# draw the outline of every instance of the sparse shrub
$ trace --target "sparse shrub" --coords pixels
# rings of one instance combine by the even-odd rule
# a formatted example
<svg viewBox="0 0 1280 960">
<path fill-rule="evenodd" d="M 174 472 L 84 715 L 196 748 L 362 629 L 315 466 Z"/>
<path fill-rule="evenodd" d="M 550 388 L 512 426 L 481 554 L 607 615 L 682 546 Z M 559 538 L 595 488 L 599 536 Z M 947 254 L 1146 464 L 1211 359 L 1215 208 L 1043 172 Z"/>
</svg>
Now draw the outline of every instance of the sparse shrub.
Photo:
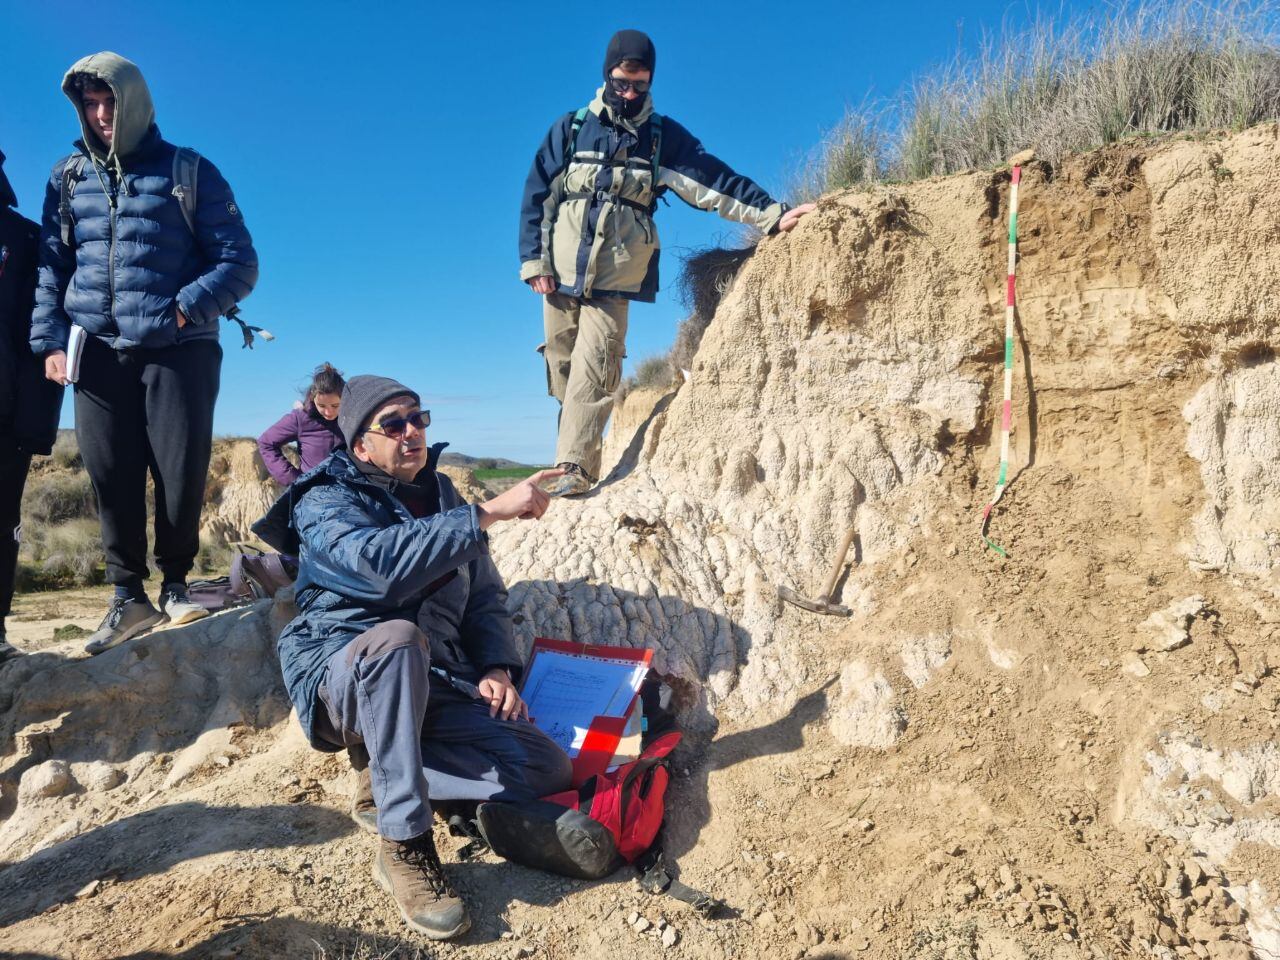
<svg viewBox="0 0 1280 960">
<path fill-rule="evenodd" d="M 1015 152 L 1033 146 L 1040 157 L 1053 160 L 1134 135 L 1241 128 L 1280 116 L 1280 46 L 1277 42 L 1277 4 L 1272 0 L 1256 3 L 1173 0 L 1124 4 L 1099 17 L 1070 19 L 1057 24 L 1042 19 L 1019 33 L 988 36 L 974 55 L 962 56 L 915 80 L 901 95 L 886 103 L 866 103 L 850 110 L 825 139 L 801 175 L 800 193 L 807 195 L 883 179 L 906 180 L 1002 165 Z"/>
<path fill-rule="evenodd" d="M 51 458 L 54 464 L 63 469 L 80 469 L 83 465 L 76 435 L 74 430 L 59 430 L 51 454 Z"/>
<path fill-rule="evenodd" d="M 200 539 L 200 547 L 195 560 L 195 572 L 204 575 L 214 574 L 223 575 L 230 571 L 233 555 L 238 552 L 237 548 L 223 541 L 202 535 Z"/>
<path fill-rule="evenodd" d="M 24 522 L 36 525 L 56 525 L 66 521 L 96 517 L 96 504 L 90 479 L 86 473 L 78 471 L 74 473 L 48 475 L 45 471 L 40 476 L 33 476 L 24 491 L 22 510 Z"/>
<path fill-rule="evenodd" d="M 624 396 L 634 390 L 646 388 L 660 388 L 668 386 L 673 382 L 675 372 L 672 366 L 669 354 L 660 354 L 645 358 L 637 366 L 633 375 L 627 378 L 623 385 L 622 394 Z"/>
<path fill-rule="evenodd" d="M 817 149 L 811 153 L 801 172 L 793 192 L 801 202 L 814 200 L 823 193 L 877 182 L 884 179 L 889 151 L 889 135 L 878 107 L 865 102 L 862 107 L 851 111 L 825 136 Z"/>
<path fill-rule="evenodd" d="M 97 521 L 93 519 L 79 518 L 53 526 L 38 527 L 33 531 L 23 530 L 32 551 L 20 560 L 17 577 L 17 589 L 21 591 L 62 589 L 70 587 L 101 584 L 104 580 L 103 549 Z"/>
<path fill-rule="evenodd" d="M 675 382 L 681 371 L 690 369 L 702 338 L 722 298 L 729 288 L 741 267 L 754 253 L 755 243 L 735 248 L 713 247 L 698 250 L 684 257 L 677 283 L 678 295 L 690 313 L 679 325 L 673 346 L 666 354 L 653 356 L 641 361 L 634 374 L 621 384 L 614 401 L 619 402 L 632 390 L 643 387 L 663 387 Z"/>
<path fill-rule="evenodd" d="M 683 369 L 691 369 L 695 355 L 704 333 L 721 301 L 742 266 L 754 254 L 755 244 L 746 247 L 732 248 L 713 247 L 697 251 L 684 258 L 677 282 L 678 294 L 690 313 L 679 326 L 669 359 L 673 372 Z"/>
</svg>

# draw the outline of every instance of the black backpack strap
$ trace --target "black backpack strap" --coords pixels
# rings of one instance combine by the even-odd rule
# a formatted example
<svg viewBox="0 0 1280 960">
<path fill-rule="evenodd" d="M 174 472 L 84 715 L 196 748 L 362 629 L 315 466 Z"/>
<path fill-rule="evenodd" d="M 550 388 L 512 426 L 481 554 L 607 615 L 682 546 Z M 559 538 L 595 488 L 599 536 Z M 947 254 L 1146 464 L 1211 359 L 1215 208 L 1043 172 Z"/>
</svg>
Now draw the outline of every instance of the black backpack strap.
<svg viewBox="0 0 1280 960">
<path fill-rule="evenodd" d="M 652 144 L 651 161 L 651 173 L 652 179 L 651 188 L 655 194 L 658 186 L 660 163 L 660 157 L 662 134 L 662 116 L 654 112 L 650 118 L 651 140 Z"/>
<path fill-rule="evenodd" d="M 200 154 L 191 148 L 179 147 L 174 151 L 172 174 L 172 194 L 178 201 L 184 220 L 193 236 L 197 233 L 195 218 L 198 201 L 198 174 Z"/>
<path fill-rule="evenodd" d="M 566 167 L 576 153 L 577 138 L 589 112 L 589 107 L 582 107 L 574 114 L 565 150 Z"/>
<path fill-rule="evenodd" d="M 447 828 L 450 836 L 467 839 L 467 843 L 458 850 L 457 855 L 461 861 L 467 861 L 479 856 L 491 849 L 489 844 L 480 831 L 478 820 L 475 816 L 468 817 L 460 813 L 452 813 L 447 819 Z"/>
<path fill-rule="evenodd" d="M 86 158 L 84 154 L 72 154 L 64 164 L 60 183 L 59 212 L 61 244 L 72 249 L 75 245 L 74 239 L 74 220 L 71 203 L 76 184 L 81 179 Z"/>
<path fill-rule="evenodd" d="M 670 896 L 688 904 L 700 914 L 709 919 L 734 918 L 739 913 L 722 901 L 689 886 L 674 878 L 667 868 L 661 845 L 656 844 L 635 863 L 641 886 L 649 894 Z"/>
</svg>

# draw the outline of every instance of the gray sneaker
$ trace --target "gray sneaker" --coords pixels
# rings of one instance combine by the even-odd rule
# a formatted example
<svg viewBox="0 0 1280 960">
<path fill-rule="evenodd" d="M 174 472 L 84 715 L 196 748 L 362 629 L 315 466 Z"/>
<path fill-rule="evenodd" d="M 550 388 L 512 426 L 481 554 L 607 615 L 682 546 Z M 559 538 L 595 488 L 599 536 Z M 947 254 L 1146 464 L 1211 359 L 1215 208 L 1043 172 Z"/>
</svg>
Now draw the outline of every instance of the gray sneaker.
<svg viewBox="0 0 1280 960">
<path fill-rule="evenodd" d="M 184 586 L 175 584 L 171 584 L 163 588 L 160 597 L 160 609 L 168 618 L 170 624 L 175 625 L 185 624 L 209 616 L 209 611 L 204 607 L 191 601 Z"/>
<path fill-rule="evenodd" d="M 24 655 L 24 651 L 18 649 L 8 642 L 4 633 L 0 631 L 0 665 Z"/>
<path fill-rule="evenodd" d="M 112 648 L 150 629 L 164 620 L 164 615 L 146 600 L 135 600 L 123 597 L 113 597 L 108 611 L 98 630 L 91 635 L 84 649 L 88 654 L 95 655 Z"/>
</svg>

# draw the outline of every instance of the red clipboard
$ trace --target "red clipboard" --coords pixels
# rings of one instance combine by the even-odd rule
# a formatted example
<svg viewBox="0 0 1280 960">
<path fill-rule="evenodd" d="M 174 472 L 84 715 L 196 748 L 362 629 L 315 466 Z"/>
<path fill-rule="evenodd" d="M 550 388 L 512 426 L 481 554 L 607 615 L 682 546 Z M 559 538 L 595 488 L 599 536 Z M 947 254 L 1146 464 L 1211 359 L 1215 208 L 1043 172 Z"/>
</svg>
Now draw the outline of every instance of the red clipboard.
<svg viewBox="0 0 1280 960">
<path fill-rule="evenodd" d="M 627 705 L 621 716 L 595 716 L 589 725 L 584 741 L 572 763 L 573 767 L 572 786 L 578 787 L 591 777 L 605 771 L 612 762 L 624 733 L 630 713 L 636 708 L 639 697 L 638 691 Z M 653 655 L 652 649 L 645 649 L 571 642 L 536 636 L 525 676 L 529 675 L 540 651 L 552 651 L 564 654 L 614 661 L 632 662 L 647 669 L 651 666 Z"/>
</svg>

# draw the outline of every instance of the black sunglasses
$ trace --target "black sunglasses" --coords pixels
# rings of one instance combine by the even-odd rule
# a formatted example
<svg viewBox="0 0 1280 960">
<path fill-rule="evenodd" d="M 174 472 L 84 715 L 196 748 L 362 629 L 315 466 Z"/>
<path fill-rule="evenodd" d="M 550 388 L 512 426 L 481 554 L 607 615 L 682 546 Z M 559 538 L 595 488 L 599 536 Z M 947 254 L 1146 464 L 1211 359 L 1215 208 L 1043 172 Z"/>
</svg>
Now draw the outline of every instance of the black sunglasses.
<svg viewBox="0 0 1280 960">
<path fill-rule="evenodd" d="M 643 94 L 649 91 L 651 85 L 651 81 L 645 80 L 632 80 L 625 78 L 610 76 L 609 80 L 614 92 L 621 94 L 634 90 L 638 94 Z"/>
<path fill-rule="evenodd" d="M 407 431 L 408 426 L 411 425 L 420 431 L 424 431 L 431 423 L 430 410 L 420 410 L 403 417 L 395 417 L 384 419 L 375 425 L 368 428 L 366 432 L 380 433 L 393 439 L 401 439 Z"/>
</svg>

